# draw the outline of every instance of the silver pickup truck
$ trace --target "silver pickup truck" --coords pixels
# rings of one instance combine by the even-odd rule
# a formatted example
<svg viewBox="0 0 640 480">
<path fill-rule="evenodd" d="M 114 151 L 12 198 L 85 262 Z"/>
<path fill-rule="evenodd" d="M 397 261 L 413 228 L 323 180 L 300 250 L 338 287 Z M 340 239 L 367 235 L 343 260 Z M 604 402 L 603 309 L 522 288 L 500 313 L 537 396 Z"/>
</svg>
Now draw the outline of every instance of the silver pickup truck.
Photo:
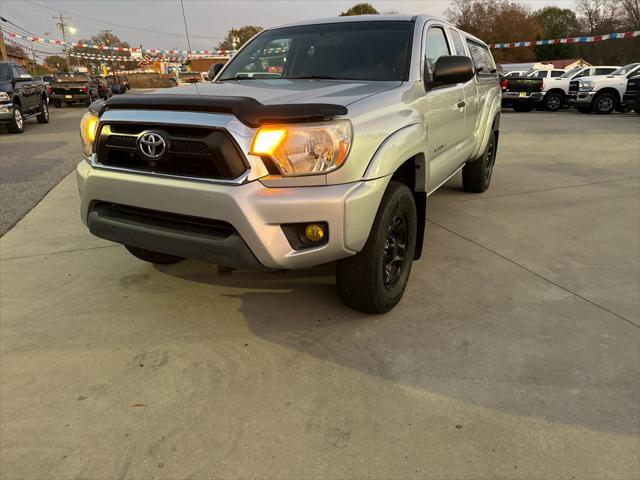
<svg viewBox="0 0 640 480">
<path fill-rule="evenodd" d="M 398 304 L 406 287 L 413 261 L 421 256 L 428 196 L 460 170 L 465 191 L 479 193 L 489 187 L 497 149 L 500 123 L 500 88 L 493 58 L 484 42 L 431 16 L 377 15 L 311 21 L 265 30 L 248 42 L 217 74 L 212 82 L 95 102 L 80 124 L 85 159 L 77 167 L 82 220 L 94 235 L 123 244 L 135 256 L 149 262 L 168 264 L 193 257 L 232 269 L 299 269 L 336 261 L 337 288 L 344 302 L 358 311 L 385 313 Z"/>
</svg>

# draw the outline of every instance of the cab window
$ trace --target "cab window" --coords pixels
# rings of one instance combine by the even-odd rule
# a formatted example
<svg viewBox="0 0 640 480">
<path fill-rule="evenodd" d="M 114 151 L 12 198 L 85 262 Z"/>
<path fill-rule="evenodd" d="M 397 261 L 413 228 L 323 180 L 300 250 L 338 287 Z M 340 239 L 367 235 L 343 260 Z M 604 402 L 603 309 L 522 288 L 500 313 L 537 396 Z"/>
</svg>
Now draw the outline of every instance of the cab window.
<svg viewBox="0 0 640 480">
<path fill-rule="evenodd" d="M 487 47 L 467 39 L 467 43 L 476 71 L 480 75 L 488 75 L 495 76 L 495 65 L 491 55 Z"/>
<path fill-rule="evenodd" d="M 450 31 L 454 46 L 456 55 L 465 56 L 467 55 L 465 51 L 463 42 L 461 36 L 456 30 L 450 29 Z"/>
<path fill-rule="evenodd" d="M 562 76 L 565 72 L 561 70 L 554 70 L 552 71 L 551 72 L 551 77 L 558 77 Z"/>
<path fill-rule="evenodd" d="M 442 56 L 447 56 L 451 54 L 447 40 L 444 31 L 441 27 L 430 27 L 427 33 L 425 55 L 426 69 L 430 77 L 433 74 L 437 60 Z"/>
</svg>

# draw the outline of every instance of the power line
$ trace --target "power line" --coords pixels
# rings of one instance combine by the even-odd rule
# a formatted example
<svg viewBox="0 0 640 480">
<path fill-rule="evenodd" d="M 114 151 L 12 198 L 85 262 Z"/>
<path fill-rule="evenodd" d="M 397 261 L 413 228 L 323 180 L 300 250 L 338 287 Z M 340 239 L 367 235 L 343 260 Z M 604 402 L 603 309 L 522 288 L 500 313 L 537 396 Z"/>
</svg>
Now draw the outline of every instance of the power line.
<svg viewBox="0 0 640 480">
<path fill-rule="evenodd" d="M 37 36 L 37 35 L 30 31 L 21 27 L 13 22 L 9 20 L 4 17 L 0 16 L 0 20 L 3 22 L 8 23 L 21 30 L 33 36 Z"/>
<path fill-rule="evenodd" d="M 149 29 L 111 22 L 101 19 L 81 15 L 76 13 L 72 13 L 62 10 L 53 8 L 39 3 L 32 0 L 27 0 L 28 2 L 43 8 L 46 8 L 53 11 L 57 11 L 102 24 L 105 24 L 150 33 L 172 36 L 179 36 L 184 34 L 173 32 L 161 31 Z M 211 39 L 224 40 L 225 37 L 217 37 L 205 35 L 191 35 L 195 38 L 211 40 Z"/>
</svg>

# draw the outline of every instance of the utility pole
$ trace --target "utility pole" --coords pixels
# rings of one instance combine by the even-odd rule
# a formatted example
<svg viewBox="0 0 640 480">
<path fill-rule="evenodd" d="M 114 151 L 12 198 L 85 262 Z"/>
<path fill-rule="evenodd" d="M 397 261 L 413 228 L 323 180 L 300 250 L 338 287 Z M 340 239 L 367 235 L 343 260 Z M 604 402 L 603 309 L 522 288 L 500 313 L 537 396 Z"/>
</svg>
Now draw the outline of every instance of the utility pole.
<svg viewBox="0 0 640 480">
<path fill-rule="evenodd" d="M 64 44 L 64 48 L 67 66 L 70 73 L 71 71 L 71 67 L 66 39 L 66 29 L 65 20 L 62 14 L 58 14 L 60 15 L 52 17 L 60 21 L 56 25 L 60 28 L 62 35 Z"/>
<path fill-rule="evenodd" d="M 2 60 L 7 62 L 8 58 L 7 53 L 4 41 L 4 38 L 2 30 L 2 25 L 0 21 L 0 49 L 2 56 Z"/>
</svg>

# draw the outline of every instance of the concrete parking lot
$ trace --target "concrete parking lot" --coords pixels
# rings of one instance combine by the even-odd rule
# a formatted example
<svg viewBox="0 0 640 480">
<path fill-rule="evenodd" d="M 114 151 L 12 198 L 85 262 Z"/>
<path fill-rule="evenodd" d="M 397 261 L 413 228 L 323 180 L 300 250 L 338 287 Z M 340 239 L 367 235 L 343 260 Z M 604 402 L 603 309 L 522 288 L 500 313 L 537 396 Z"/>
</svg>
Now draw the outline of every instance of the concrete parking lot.
<svg viewBox="0 0 640 480">
<path fill-rule="evenodd" d="M 636 479 L 640 475 L 640 117 L 635 114 L 602 117 L 571 112 L 516 114 L 508 111 L 503 116 L 499 151 L 492 188 L 481 196 L 462 193 L 458 177 L 429 199 L 425 256 L 415 264 L 405 298 L 395 310 L 384 316 L 366 316 L 343 307 L 335 292 L 331 266 L 301 272 L 221 275 L 213 266 L 191 260 L 169 267 L 155 267 L 132 258 L 122 247 L 91 237 L 80 223 L 75 179 L 69 175 L 0 240 L 0 471 L 3 479 L 200 478 L 550 478 Z M 28 133 L 18 140 L 1 138 L 1 146 L 29 144 L 24 163 L 48 152 L 45 142 L 30 145 Z M 61 163 L 81 154 L 76 131 L 55 154 Z"/>
</svg>

